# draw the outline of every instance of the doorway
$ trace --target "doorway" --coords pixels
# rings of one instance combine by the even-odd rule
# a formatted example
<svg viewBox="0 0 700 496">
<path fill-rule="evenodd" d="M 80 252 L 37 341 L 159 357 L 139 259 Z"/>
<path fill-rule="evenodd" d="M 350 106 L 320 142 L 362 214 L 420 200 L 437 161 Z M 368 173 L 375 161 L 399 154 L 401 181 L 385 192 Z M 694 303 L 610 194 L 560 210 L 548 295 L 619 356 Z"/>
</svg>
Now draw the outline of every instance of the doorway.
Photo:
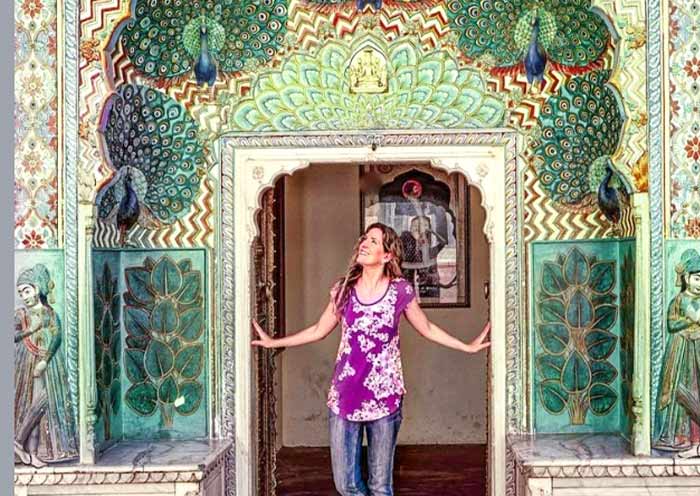
<svg viewBox="0 0 700 496">
<path fill-rule="evenodd" d="M 439 169 L 463 174 L 471 184 L 479 189 L 486 216 L 484 231 L 489 243 L 489 278 L 492 282 L 490 318 L 492 325 L 492 346 L 488 377 L 490 396 L 488 450 L 489 464 L 489 495 L 505 495 L 508 462 L 506 458 L 506 432 L 522 422 L 522 384 L 517 372 L 520 349 L 518 325 L 520 305 L 518 291 L 517 196 L 515 162 L 515 137 L 506 130 L 490 133 L 383 133 L 371 136 L 359 134 L 304 135 L 297 137 L 278 137 L 254 136 L 227 138 L 224 142 L 222 162 L 222 233 L 221 298 L 234 304 L 222 305 L 223 340 L 222 344 L 223 394 L 221 435 L 236 437 L 235 457 L 229 470 L 238 494 L 255 494 L 255 434 L 253 390 L 252 355 L 249 344 L 253 289 L 251 275 L 253 238 L 258 234 L 254 213 L 260 209 L 262 196 L 278 177 L 307 167 L 314 163 L 325 163 L 327 167 L 335 167 L 342 163 L 428 163 Z"/>
<path fill-rule="evenodd" d="M 380 168 L 355 164 L 331 166 L 314 164 L 277 180 L 274 187 L 265 192 L 258 220 L 255 255 L 256 315 L 265 322 L 280 321 L 269 329 L 279 333 L 285 328 L 293 332 L 312 324 L 328 300 L 328 290 L 345 268 L 352 247 L 363 226 L 359 213 L 365 213 L 364 226 L 379 219 L 392 226 L 407 244 L 412 246 L 410 236 L 425 244 L 426 239 L 415 231 L 417 213 L 424 215 L 432 230 L 429 235 L 436 263 L 418 274 L 416 254 L 405 254 L 405 277 L 411 280 L 429 319 L 466 343 L 477 335 L 488 317 L 488 302 L 484 293 L 489 277 L 488 244 L 483 231 L 485 216 L 479 192 L 457 173 L 449 175 L 426 164 L 383 164 Z M 487 353 L 470 356 L 426 342 L 404 319 L 400 332 L 407 394 L 404 403 L 404 418 L 399 436 L 394 477 L 397 494 L 449 494 L 464 496 L 484 496 L 486 479 L 487 403 Z M 329 458 L 325 399 L 341 332 L 337 330 L 323 341 L 283 352 L 266 372 L 257 368 L 256 384 L 258 495 L 269 495 L 334 494 Z M 414 204 L 393 192 L 416 182 L 426 188 Z M 269 350 L 258 350 L 256 364 L 270 355 Z M 281 316 L 277 309 L 282 300 L 291 311 Z M 280 275 L 274 260 L 287 267 Z M 276 271 L 276 281 L 267 279 Z M 275 375 L 274 386 L 267 380 Z"/>
</svg>

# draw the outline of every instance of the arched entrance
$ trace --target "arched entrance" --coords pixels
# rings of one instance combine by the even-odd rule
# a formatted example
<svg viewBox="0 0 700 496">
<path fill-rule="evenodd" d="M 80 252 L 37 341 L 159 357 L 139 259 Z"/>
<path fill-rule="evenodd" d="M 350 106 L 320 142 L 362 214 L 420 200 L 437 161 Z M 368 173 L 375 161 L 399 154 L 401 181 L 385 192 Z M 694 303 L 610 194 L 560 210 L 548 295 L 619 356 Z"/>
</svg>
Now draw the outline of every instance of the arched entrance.
<svg viewBox="0 0 700 496">
<path fill-rule="evenodd" d="M 235 459 L 229 472 L 231 478 L 235 478 L 235 495 L 255 495 L 253 384 L 250 322 L 254 293 L 251 289 L 252 246 L 256 233 L 255 213 L 260 208 L 263 191 L 273 186 L 276 178 L 315 163 L 332 164 L 336 163 L 427 162 L 437 168 L 462 174 L 480 190 L 486 215 L 485 233 L 489 242 L 490 259 L 492 343 L 489 373 L 489 489 L 491 496 L 506 494 L 507 481 L 512 481 L 506 453 L 506 434 L 518 431 L 523 418 L 522 381 L 518 374 L 520 355 L 520 299 L 518 289 L 518 226 L 515 151 L 515 134 L 506 130 L 485 132 L 341 134 L 282 136 L 250 135 L 222 139 L 221 264 L 218 268 L 222 316 L 222 373 L 221 434 L 235 439 Z"/>
</svg>

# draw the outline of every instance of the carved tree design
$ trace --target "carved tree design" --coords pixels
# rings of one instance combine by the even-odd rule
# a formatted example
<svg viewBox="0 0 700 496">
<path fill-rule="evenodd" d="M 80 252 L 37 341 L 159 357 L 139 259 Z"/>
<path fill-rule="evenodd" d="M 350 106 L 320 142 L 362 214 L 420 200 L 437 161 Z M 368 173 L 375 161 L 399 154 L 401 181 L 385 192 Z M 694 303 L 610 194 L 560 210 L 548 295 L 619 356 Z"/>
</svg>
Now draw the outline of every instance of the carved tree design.
<svg viewBox="0 0 700 496">
<path fill-rule="evenodd" d="M 108 264 L 104 262 L 101 278 L 96 279 L 96 291 L 94 296 L 95 350 L 95 362 L 97 393 L 97 421 L 103 420 L 105 440 L 109 440 L 111 436 L 111 420 L 119 411 L 121 400 L 120 367 L 121 344 L 120 339 L 120 296 L 117 290 L 117 278 L 112 276 L 111 270 Z"/>
<path fill-rule="evenodd" d="M 200 339 L 204 330 L 204 315 L 202 291 L 202 272 L 192 269 L 191 261 L 186 259 L 176 264 L 168 255 L 155 262 L 150 257 L 146 258 L 142 267 L 126 268 L 125 273 L 128 291 L 124 293 L 125 313 L 124 323 L 126 331 L 125 372 L 131 384 L 125 395 L 126 404 L 140 416 L 150 416 L 160 408 L 165 428 L 172 428 L 174 412 L 184 416 L 192 415 L 199 409 L 204 393 L 203 384 L 198 380 L 204 367 L 205 351 Z"/>
<path fill-rule="evenodd" d="M 603 416 L 612 411 L 618 399 L 618 393 L 610 387 L 618 373 L 608 359 L 615 349 L 618 338 L 611 330 L 617 319 L 618 309 L 613 292 L 616 280 L 614 261 L 597 261 L 595 257 L 587 258 L 578 248 L 572 248 L 566 256 L 559 255 L 555 262 L 544 262 L 537 305 L 538 320 L 536 325 L 537 335 L 544 352 L 536 356 L 536 366 L 540 379 L 539 388 L 541 400 L 546 411 L 552 414 L 560 414 L 567 409 L 573 425 L 583 425 L 589 410 L 596 415 Z"/>
</svg>

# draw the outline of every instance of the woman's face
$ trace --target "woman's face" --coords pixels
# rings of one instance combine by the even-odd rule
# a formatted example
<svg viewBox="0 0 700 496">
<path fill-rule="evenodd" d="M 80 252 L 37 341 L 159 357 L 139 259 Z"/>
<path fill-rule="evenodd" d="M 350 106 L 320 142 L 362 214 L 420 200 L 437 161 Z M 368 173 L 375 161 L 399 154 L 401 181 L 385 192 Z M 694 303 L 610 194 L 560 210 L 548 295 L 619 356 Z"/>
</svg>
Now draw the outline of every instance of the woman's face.
<svg viewBox="0 0 700 496">
<path fill-rule="evenodd" d="M 358 249 L 357 262 L 364 266 L 381 265 L 387 261 L 388 261 L 387 254 L 384 249 L 383 244 L 383 232 L 378 228 L 373 228 L 364 234 L 364 235 Z"/>
<path fill-rule="evenodd" d="M 692 294 L 696 296 L 700 296 L 700 272 L 696 273 L 689 274 L 688 278 L 688 282 L 687 291 Z"/>
<path fill-rule="evenodd" d="M 27 307 L 30 307 L 36 305 L 38 298 L 38 293 L 36 289 L 32 286 L 28 284 L 21 284 L 18 288 L 18 293 L 20 298 Z"/>
</svg>

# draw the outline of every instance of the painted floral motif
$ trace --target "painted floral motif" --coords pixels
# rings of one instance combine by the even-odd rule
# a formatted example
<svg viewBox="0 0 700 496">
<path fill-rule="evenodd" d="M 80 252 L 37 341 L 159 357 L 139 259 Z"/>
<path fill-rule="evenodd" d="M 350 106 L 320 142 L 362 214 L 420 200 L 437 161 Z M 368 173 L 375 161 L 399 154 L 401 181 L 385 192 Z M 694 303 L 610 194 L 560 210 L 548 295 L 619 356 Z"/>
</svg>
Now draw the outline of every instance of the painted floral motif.
<svg viewBox="0 0 700 496">
<path fill-rule="evenodd" d="M 378 418 L 381 418 L 390 414 L 389 408 L 379 403 L 375 400 L 363 401 L 361 409 L 357 409 L 347 418 L 352 421 L 365 421 L 374 420 Z"/>
<path fill-rule="evenodd" d="M 700 163 L 700 122 L 697 117 L 700 111 L 700 93 L 697 89 L 698 81 L 700 77 L 700 58 L 696 49 L 700 43 L 700 11 L 695 3 L 670 1 L 670 56 L 669 60 L 670 72 L 670 160 L 670 207 L 671 215 L 670 236 L 679 239 L 700 239 Z"/>
<path fill-rule="evenodd" d="M 346 361 L 344 365 L 341 373 L 338 377 L 338 381 L 341 381 L 347 377 L 354 376 L 356 373 L 355 369 L 351 366 L 349 362 Z"/>
<path fill-rule="evenodd" d="M 700 217 L 696 217 L 688 220 L 685 225 L 685 231 L 689 238 L 693 238 L 700 239 Z"/>
<path fill-rule="evenodd" d="M 57 122 L 56 24 L 56 3 L 39 0 L 15 0 L 15 106 L 14 110 L 15 132 L 15 227 L 14 231 L 15 247 L 19 249 L 56 248 L 58 237 Z"/>
<path fill-rule="evenodd" d="M 403 381 L 402 367 L 399 346 L 399 338 L 397 334 L 390 343 L 377 354 L 368 354 L 368 358 L 372 364 L 372 369 L 363 383 L 366 388 L 371 391 L 377 399 L 383 399 L 395 395 L 405 394 L 405 389 Z"/>
<path fill-rule="evenodd" d="M 683 69 L 689 77 L 695 80 L 700 76 L 700 60 L 697 59 L 697 57 L 693 57 L 693 58 L 687 61 Z"/>
<path fill-rule="evenodd" d="M 696 136 L 688 140 L 686 144 L 685 149 L 688 158 L 697 161 L 700 156 L 700 139 Z"/>
</svg>

